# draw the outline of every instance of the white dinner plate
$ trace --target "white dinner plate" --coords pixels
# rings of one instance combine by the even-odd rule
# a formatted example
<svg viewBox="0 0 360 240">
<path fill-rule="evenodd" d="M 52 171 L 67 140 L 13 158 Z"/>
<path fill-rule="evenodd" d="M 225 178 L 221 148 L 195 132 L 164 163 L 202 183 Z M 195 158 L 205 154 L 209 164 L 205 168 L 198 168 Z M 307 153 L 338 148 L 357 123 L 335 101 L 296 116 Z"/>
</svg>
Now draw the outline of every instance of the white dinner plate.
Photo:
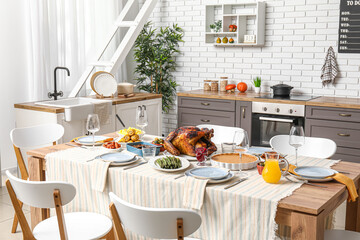
<svg viewBox="0 0 360 240">
<path fill-rule="evenodd" d="M 230 171 L 228 175 L 224 178 L 216 180 L 215 179 L 211 179 L 207 182 L 210 183 L 220 183 L 228 181 L 235 177 L 235 173 L 231 171 Z M 188 172 L 191 170 L 189 170 L 185 172 L 185 176 L 190 177 L 195 177 Z"/>
<path fill-rule="evenodd" d="M 261 155 L 266 152 L 273 151 L 271 148 L 259 147 L 250 147 L 248 151 L 248 153 L 256 154 L 260 154 Z"/>
<path fill-rule="evenodd" d="M 149 160 L 148 164 L 153 168 L 160 171 L 169 172 L 176 172 L 181 171 L 186 169 L 190 166 L 190 162 L 186 159 L 181 157 L 174 156 L 180 159 L 182 166 L 180 168 L 176 169 L 164 169 L 159 166 L 158 165 L 155 161 L 160 158 L 164 158 L 166 156 L 162 155 L 164 156 L 158 156 L 153 158 Z"/>
<path fill-rule="evenodd" d="M 98 72 L 93 75 L 95 75 L 92 81 L 93 81 L 93 88 L 96 93 L 105 97 L 112 97 L 115 93 L 117 90 L 117 83 L 113 75 L 107 72 Z"/>
<path fill-rule="evenodd" d="M 111 162 L 111 166 L 120 166 L 129 165 L 134 163 L 138 161 L 140 158 L 136 156 L 135 158 L 129 161 L 125 162 Z M 94 159 L 98 159 L 104 161 L 104 160 L 100 158 L 100 156 L 99 156 Z"/>
<path fill-rule="evenodd" d="M 200 168 L 196 168 L 189 170 L 189 174 L 196 178 L 202 179 L 206 179 L 217 180 L 222 179 L 229 175 L 229 170 L 225 169 L 218 168 L 214 167 L 198 167 Z"/>
<path fill-rule="evenodd" d="M 296 174 L 302 177 L 317 178 L 324 178 L 329 177 L 335 174 L 335 172 L 333 169 L 321 167 L 311 166 L 301 166 L 296 168 L 295 167 L 294 171 Z"/>
<path fill-rule="evenodd" d="M 93 145 L 93 137 L 91 136 L 86 136 L 73 140 L 77 143 L 84 145 Z M 103 141 L 109 138 L 110 137 L 102 136 L 94 136 L 95 145 L 102 145 L 103 143 L 104 142 L 100 142 L 98 141 Z"/>
<path fill-rule="evenodd" d="M 328 182 L 333 180 L 333 178 L 332 177 L 322 178 L 313 178 L 303 177 L 293 174 L 289 172 L 290 175 L 295 178 L 301 180 L 307 180 L 311 182 Z M 334 170 L 336 174 L 337 172 L 338 174 L 338 172 Z"/>
<path fill-rule="evenodd" d="M 109 153 L 103 154 L 99 156 L 98 157 L 105 161 L 113 162 L 118 163 L 128 162 L 134 159 L 135 157 L 135 155 L 130 154 L 123 152 L 116 152 L 112 153 Z"/>
</svg>

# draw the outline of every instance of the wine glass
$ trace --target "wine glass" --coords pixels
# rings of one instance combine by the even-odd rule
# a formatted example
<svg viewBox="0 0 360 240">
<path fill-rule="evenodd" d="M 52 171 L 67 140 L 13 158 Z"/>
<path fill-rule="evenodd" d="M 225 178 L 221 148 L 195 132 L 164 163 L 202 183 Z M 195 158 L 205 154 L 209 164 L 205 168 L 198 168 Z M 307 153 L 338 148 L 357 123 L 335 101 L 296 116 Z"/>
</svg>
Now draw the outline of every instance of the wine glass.
<svg viewBox="0 0 360 240">
<path fill-rule="evenodd" d="M 143 106 L 138 106 L 136 114 L 136 126 L 138 126 L 143 132 L 144 130 L 144 129 L 148 124 L 148 120 L 147 116 L 146 107 L 145 105 L 141 105 Z"/>
<path fill-rule="evenodd" d="M 97 114 L 89 114 L 87 120 L 86 127 L 88 132 L 92 133 L 93 139 L 93 145 L 92 149 L 94 150 L 95 141 L 94 137 L 95 133 L 99 131 L 100 129 L 100 123 L 99 118 Z"/>
<path fill-rule="evenodd" d="M 241 158 L 242 153 L 247 152 L 249 149 L 249 141 L 248 134 L 246 130 L 240 129 L 242 130 L 235 131 L 233 139 L 233 151 L 235 152 L 239 152 Z"/>
<path fill-rule="evenodd" d="M 305 141 L 305 139 L 304 130 L 302 126 L 292 126 L 289 136 L 289 144 L 295 148 L 295 164 L 296 168 L 298 165 L 297 161 L 298 155 L 298 148 L 304 145 Z"/>
</svg>

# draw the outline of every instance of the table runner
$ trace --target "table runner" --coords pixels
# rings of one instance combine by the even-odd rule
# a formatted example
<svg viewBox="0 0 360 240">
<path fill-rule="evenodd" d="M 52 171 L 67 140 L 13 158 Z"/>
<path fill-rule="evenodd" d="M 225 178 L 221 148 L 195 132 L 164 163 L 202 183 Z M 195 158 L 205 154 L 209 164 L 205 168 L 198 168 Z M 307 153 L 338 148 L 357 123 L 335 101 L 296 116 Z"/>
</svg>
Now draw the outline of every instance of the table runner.
<svg viewBox="0 0 360 240">
<path fill-rule="evenodd" d="M 175 180 L 174 179 L 177 174 L 164 173 L 153 169 L 146 164 L 129 170 L 123 170 L 123 167 L 110 167 L 106 186 L 104 192 L 94 191 L 91 187 L 96 176 L 91 175 L 90 164 L 71 156 L 79 155 L 80 148 L 74 148 L 46 155 L 47 180 L 60 180 L 72 183 L 77 189 L 77 194 L 74 200 L 64 207 L 64 211 L 91 211 L 109 215 L 108 207 L 109 203 L 108 193 L 112 191 L 121 198 L 131 203 L 147 207 L 174 208 L 182 208 L 184 189 L 185 177 Z M 202 217 L 202 225 L 191 237 L 214 240 L 229 239 L 274 239 L 277 226 L 275 220 L 277 205 L 281 199 L 292 194 L 295 189 L 299 188 L 302 184 L 289 182 L 283 179 L 280 184 L 266 184 L 256 170 L 247 171 L 249 175 L 249 180 L 227 190 L 222 189 L 231 182 L 220 184 L 208 184 L 205 192 L 203 206 L 198 212 Z M 339 161 L 304 157 L 299 157 L 298 161 L 299 165 L 311 165 L 329 167 Z M 126 231 L 127 239 L 146 239 L 142 237 Z M 292 161 L 293 157 L 289 155 L 288 160 Z"/>
</svg>

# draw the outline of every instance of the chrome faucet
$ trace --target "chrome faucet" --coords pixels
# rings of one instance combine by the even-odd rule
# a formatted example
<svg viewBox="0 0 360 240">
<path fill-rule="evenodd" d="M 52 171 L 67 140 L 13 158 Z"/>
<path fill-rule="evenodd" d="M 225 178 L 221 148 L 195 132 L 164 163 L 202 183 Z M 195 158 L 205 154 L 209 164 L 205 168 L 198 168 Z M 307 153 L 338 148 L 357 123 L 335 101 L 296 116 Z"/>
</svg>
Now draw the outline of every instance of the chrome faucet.
<svg viewBox="0 0 360 240">
<path fill-rule="evenodd" d="M 61 91 L 57 92 L 57 87 L 56 72 L 58 69 L 62 69 L 67 71 L 68 76 L 70 76 L 70 72 L 68 68 L 64 67 L 56 67 L 54 70 L 54 91 L 53 93 L 49 92 L 48 95 L 49 99 L 50 98 L 54 97 L 54 101 L 55 99 L 56 101 L 58 96 L 62 97 L 63 96 L 63 92 Z"/>
</svg>

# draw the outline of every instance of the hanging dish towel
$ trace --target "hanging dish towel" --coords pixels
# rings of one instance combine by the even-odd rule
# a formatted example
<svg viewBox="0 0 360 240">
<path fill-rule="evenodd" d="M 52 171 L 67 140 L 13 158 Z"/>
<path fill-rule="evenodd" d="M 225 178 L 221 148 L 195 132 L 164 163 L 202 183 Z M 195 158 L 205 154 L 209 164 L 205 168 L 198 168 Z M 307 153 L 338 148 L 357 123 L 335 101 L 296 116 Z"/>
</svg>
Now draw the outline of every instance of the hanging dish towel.
<svg viewBox="0 0 360 240">
<path fill-rule="evenodd" d="M 339 72 L 338 67 L 333 48 L 330 46 L 327 52 L 326 59 L 325 57 L 325 62 L 322 68 L 321 78 L 323 85 L 324 86 L 331 83 L 332 84 L 334 84 L 335 79 Z"/>
</svg>

